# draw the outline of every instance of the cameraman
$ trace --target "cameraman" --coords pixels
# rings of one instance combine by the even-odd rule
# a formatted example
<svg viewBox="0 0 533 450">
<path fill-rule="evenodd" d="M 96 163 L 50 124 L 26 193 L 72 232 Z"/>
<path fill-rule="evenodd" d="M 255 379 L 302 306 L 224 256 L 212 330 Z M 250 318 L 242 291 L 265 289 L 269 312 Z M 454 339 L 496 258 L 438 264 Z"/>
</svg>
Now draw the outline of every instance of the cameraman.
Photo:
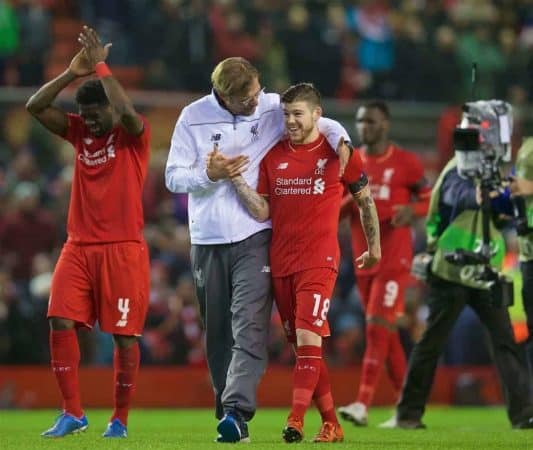
<svg viewBox="0 0 533 450">
<path fill-rule="evenodd" d="M 426 331 L 411 353 L 408 370 L 395 417 L 383 424 L 384 428 L 407 428 L 411 429 L 426 428 L 421 421 L 432 385 L 438 360 L 449 333 L 465 305 L 471 306 L 488 331 L 493 351 L 493 356 L 503 387 L 508 416 L 514 428 L 533 428 L 533 406 L 529 399 L 529 382 L 524 356 L 515 343 L 507 307 L 492 301 L 487 282 L 478 279 L 482 265 L 455 265 L 445 260 L 444 253 L 453 252 L 461 248 L 470 251 L 477 251 L 482 239 L 481 196 L 472 179 L 461 177 L 458 172 L 456 158 L 453 158 L 442 171 L 433 189 L 427 218 L 428 252 L 434 254 L 428 279 L 429 291 L 428 301 L 429 313 Z M 503 238 L 491 219 L 490 227 L 491 249 L 497 250 L 491 260 L 491 266 L 498 266 L 503 258 L 504 246 Z"/>
<path fill-rule="evenodd" d="M 523 306 L 526 314 L 529 339 L 530 343 L 533 338 L 533 137 L 526 138 L 518 152 L 515 166 L 516 176 L 511 180 L 510 187 L 518 217 L 517 226 L 519 249 L 520 266 L 522 277 L 522 296 Z"/>
</svg>

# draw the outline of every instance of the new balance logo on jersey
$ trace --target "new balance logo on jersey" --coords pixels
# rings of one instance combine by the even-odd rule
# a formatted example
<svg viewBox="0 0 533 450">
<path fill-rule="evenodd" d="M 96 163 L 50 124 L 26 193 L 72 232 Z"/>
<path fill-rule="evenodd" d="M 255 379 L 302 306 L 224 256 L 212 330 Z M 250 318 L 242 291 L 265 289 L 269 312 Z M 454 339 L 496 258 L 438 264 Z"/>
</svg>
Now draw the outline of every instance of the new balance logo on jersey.
<svg viewBox="0 0 533 450">
<path fill-rule="evenodd" d="M 86 145 L 91 145 L 93 141 L 91 138 L 84 138 L 83 140 Z"/>
<path fill-rule="evenodd" d="M 284 162 L 280 163 L 277 167 L 277 169 L 282 170 L 283 170 L 287 169 L 288 165 L 288 163 L 287 162 Z"/>
<path fill-rule="evenodd" d="M 265 267 L 264 265 L 261 271 L 261 273 L 270 273 L 271 271 L 271 270 L 270 266 L 265 265 Z"/>
<path fill-rule="evenodd" d="M 221 139 L 221 133 L 216 133 L 211 136 L 211 142 L 219 142 Z"/>
<path fill-rule="evenodd" d="M 317 166 L 315 170 L 315 174 L 319 175 L 323 175 L 324 173 L 325 167 L 328 160 L 328 158 L 324 158 L 322 159 L 318 159 L 316 166 Z"/>
<path fill-rule="evenodd" d="M 314 181 L 313 192 L 313 194 L 318 195 L 320 195 L 324 193 L 325 189 L 325 182 L 323 179 L 319 178 Z"/>
</svg>

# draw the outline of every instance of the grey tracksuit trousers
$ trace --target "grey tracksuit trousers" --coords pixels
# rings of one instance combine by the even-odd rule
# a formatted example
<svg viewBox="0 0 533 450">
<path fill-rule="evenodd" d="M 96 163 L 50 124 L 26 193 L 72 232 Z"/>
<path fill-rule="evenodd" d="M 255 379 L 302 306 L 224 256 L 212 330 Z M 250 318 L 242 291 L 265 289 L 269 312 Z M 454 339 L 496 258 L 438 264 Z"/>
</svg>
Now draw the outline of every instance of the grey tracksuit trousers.
<svg viewBox="0 0 533 450">
<path fill-rule="evenodd" d="M 267 351 L 268 335 L 272 304 L 270 267 L 269 262 L 269 249 L 271 230 L 263 230 L 237 243 L 213 245 L 193 245 L 191 251 L 191 262 L 200 311 L 206 334 L 206 347 L 207 359 L 214 390 L 216 403 L 216 417 L 220 419 L 228 410 L 236 410 L 247 422 L 254 416 L 256 408 L 256 390 L 267 364 Z"/>
</svg>

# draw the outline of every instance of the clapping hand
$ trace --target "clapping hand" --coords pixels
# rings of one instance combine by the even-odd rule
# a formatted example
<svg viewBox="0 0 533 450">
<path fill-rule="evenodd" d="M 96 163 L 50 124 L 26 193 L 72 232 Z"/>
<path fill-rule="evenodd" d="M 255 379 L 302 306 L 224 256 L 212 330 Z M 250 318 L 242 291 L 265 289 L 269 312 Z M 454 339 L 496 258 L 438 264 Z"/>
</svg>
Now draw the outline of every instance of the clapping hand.
<svg viewBox="0 0 533 450">
<path fill-rule="evenodd" d="M 212 181 L 217 181 L 223 179 L 235 177 L 242 174 L 246 169 L 249 162 L 248 156 L 240 155 L 232 158 L 228 158 L 219 151 L 218 147 L 215 143 L 214 149 L 207 156 L 206 162 L 207 174 Z"/>
<path fill-rule="evenodd" d="M 109 43 L 102 45 L 101 41 L 95 30 L 85 25 L 79 35 L 78 40 L 83 47 L 88 60 L 94 71 L 94 67 L 97 63 L 105 61 L 109 53 L 109 48 L 113 45 Z"/>
<path fill-rule="evenodd" d="M 82 48 L 73 58 L 69 66 L 69 70 L 77 77 L 81 77 L 89 75 L 94 72 L 94 65 L 91 64 L 87 56 L 85 48 Z"/>
</svg>

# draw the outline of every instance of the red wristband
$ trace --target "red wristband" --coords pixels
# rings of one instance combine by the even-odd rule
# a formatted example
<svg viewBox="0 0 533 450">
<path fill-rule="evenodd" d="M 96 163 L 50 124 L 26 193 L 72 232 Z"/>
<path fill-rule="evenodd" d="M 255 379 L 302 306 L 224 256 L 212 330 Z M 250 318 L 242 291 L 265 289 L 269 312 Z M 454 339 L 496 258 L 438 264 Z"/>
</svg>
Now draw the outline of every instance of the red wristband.
<svg viewBox="0 0 533 450">
<path fill-rule="evenodd" d="M 103 78 L 107 77 L 112 76 L 112 73 L 109 68 L 105 62 L 101 61 L 102 62 L 98 62 L 95 66 L 95 71 L 98 77 L 99 78 Z"/>
</svg>

